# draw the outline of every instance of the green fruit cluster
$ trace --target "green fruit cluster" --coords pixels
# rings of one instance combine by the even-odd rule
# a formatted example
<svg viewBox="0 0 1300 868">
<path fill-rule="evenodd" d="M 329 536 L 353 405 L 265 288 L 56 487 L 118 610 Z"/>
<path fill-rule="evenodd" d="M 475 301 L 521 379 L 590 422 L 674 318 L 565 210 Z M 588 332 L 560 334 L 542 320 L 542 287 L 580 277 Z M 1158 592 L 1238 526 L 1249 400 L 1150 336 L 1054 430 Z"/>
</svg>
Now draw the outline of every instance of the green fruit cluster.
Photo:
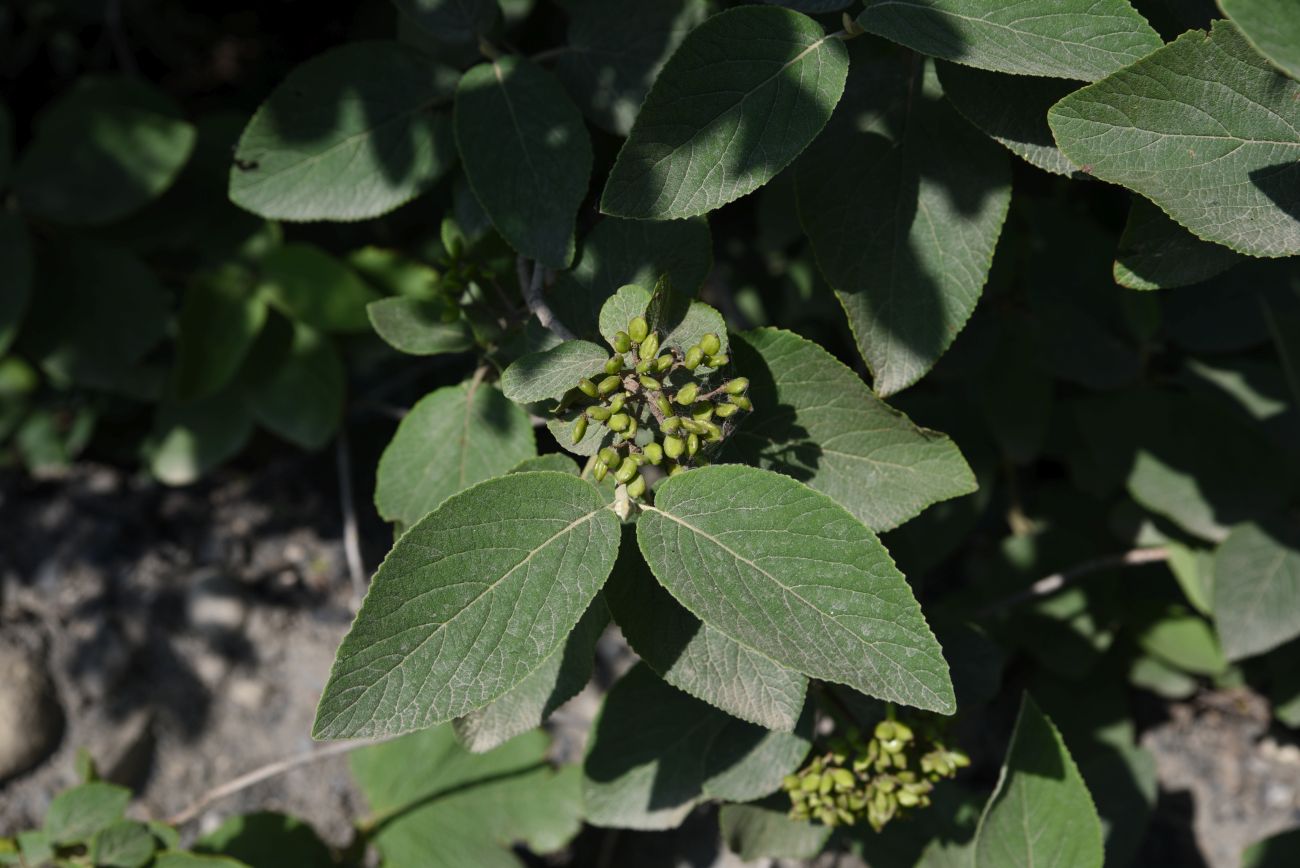
<svg viewBox="0 0 1300 868">
<path fill-rule="evenodd" d="M 706 334 L 692 347 L 663 347 L 643 316 L 636 316 L 611 340 L 614 352 L 600 371 L 580 380 L 576 390 L 587 404 L 575 422 L 571 435 L 574 444 L 586 437 L 592 426 L 602 426 L 612 434 L 611 443 L 596 454 L 592 474 L 598 482 L 611 474 L 633 500 L 643 497 L 647 490 L 646 468 L 656 468 L 655 475 L 671 475 L 708 463 L 708 457 L 733 429 L 741 413 L 752 409 L 746 378 L 718 379 L 717 370 L 730 363 L 717 334 Z"/>
<path fill-rule="evenodd" d="M 936 736 L 918 739 L 910 727 L 900 721 L 884 720 L 875 727 L 872 738 L 864 740 L 855 729 L 831 740 L 828 751 L 817 756 L 800 772 L 784 777 L 783 785 L 791 800 L 790 818 L 798 820 L 817 821 L 827 826 L 854 825 L 864 819 L 878 833 L 893 819 L 909 810 L 928 807 L 935 782 L 953 777 L 958 769 L 969 765 L 969 758 L 964 753 L 946 748 Z"/>
</svg>

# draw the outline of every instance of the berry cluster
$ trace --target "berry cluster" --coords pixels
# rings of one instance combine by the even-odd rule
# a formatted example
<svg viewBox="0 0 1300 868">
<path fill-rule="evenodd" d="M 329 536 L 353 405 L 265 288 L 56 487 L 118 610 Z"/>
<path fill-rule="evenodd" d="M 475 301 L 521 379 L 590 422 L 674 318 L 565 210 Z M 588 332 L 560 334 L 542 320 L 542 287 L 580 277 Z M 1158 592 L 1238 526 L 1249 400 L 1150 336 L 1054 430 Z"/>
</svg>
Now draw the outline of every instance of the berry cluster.
<svg viewBox="0 0 1300 868">
<path fill-rule="evenodd" d="M 817 756 L 799 773 L 785 777 L 783 784 L 791 800 L 790 818 L 798 820 L 816 820 L 828 826 L 852 825 L 864 818 L 877 833 L 891 820 L 908 809 L 927 807 L 930 803 L 929 794 L 938 780 L 954 777 L 957 769 L 970 765 L 969 758 L 962 752 L 948 749 L 939 741 L 936 733 L 919 741 L 911 728 L 900 721 L 886 720 L 877 724 L 871 739 L 864 741 L 856 729 L 850 729 L 844 736 L 833 738 L 826 753 Z"/>
<path fill-rule="evenodd" d="M 746 394 L 749 384 L 744 376 L 711 384 L 712 372 L 730 363 L 716 334 L 705 334 L 696 345 L 687 348 L 663 347 L 643 316 L 634 317 L 612 340 L 614 353 L 599 374 L 581 379 L 576 389 L 592 402 L 576 420 L 572 434 L 574 444 L 586 437 L 590 425 L 605 426 L 613 435 L 611 443 L 596 454 L 592 473 L 598 483 L 611 473 L 632 500 L 644 496 L 648 486 L 642 471 L 649 464 L 668 476 L 708 462 L 707 455 L 728 436 L 740 413 L 753 408 Z"/>
</svg>

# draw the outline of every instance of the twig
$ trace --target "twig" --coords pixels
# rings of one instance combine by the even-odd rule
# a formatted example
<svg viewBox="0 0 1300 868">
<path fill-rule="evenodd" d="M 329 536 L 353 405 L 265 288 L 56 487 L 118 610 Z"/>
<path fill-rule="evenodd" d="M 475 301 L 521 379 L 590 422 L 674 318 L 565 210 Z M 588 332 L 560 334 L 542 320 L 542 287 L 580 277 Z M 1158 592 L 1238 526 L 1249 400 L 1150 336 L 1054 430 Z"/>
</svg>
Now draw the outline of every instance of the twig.
<svg viewBox="0 0 1300 868">
<path fill-rule="evenodd" d="M 363 747 L 381 743 L 377 741 L 368 740 L 335 743 L 265 765 L 207 791 L 188 807 L 166 820 L 169 825 L 179 826 L 194 820 L 211 804 L 264 781 L 300 767 Z"/>
<path fill-rule="evenodd" d="M 560 322 L 546 301 L 543 294 L 544 267 L 534 262 L 530 278 L 528 274 L 527 261 L 522 257 L 518 257 L 517 264 L 520 286 L 528 309 L 538 320 L 541 324 L 563 340 L 574 340 L 577 336 Z"/>
<path fill-rule="evenodd" d="M 1165 561 L 1168 557 L 1168 551 L 1162 547 L 1132 549 L 1123 553 L 1096 558 L 1038 580 L 1027 588 L 996 601 L 975 612 L 975 617 L 980 618 L 999 613 L 1027 601 L 1051 595 L 1062 589 L 1072 582 L 1088 574 L 1108 568 L 1140 565 Z"/>
<path fill-rule="evenodd" d="M 336 453 L 340 498 L 343 515 L 343 539 L 346 558 L 354 593 L 356 607 L 365 596 L 368 586 L 360 548 L 358 525 L 354 503 L 349 444 L 345 425 L 340 427 L 336 442 Z"/>
</svg>

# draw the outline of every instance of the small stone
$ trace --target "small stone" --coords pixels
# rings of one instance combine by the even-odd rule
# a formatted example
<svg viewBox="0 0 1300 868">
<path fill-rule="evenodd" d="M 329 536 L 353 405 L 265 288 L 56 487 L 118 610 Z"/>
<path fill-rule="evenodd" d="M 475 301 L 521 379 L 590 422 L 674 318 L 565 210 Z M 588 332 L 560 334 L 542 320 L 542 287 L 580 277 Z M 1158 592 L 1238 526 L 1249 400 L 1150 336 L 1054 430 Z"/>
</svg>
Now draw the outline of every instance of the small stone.
<svg viewBox="0 0 1300 868">
<path fill-rule="evenodd" d="M 63 713 L 55 697 L 55 691 L 41 658 L 30 650 L 11 643 L 0 644 L 0 730 L 0 782 L 30 770 L 52 753 L 61 738 L 64 725 Z"/>
</svg>

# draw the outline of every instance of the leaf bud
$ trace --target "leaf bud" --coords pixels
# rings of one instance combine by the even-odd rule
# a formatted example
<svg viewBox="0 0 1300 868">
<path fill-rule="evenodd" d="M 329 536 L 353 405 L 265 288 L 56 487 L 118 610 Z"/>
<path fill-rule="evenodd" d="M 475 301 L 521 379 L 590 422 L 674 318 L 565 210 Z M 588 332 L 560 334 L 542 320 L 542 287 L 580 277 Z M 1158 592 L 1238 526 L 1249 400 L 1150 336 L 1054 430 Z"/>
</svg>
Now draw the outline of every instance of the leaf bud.
<svg viewBox="0 0 1300 868">
<path fill-rule="evenodd" d="M 657 356 L 659 347 L 659 339 L 657 333 L 651 331 L 641 342 L 638 351 L 639 358 L 643 360 L 652 360 Z"/>
<path fill-rule="evenodd" d="M 617 374 L 623 369 L 624 361 L 622 354 L 616 354 L 605 363 L 604 370 L 605 374 Z"/>
<path fill-rule="evenodd" d="M 609 428 L 616 432 L 620 432 L 627 429 L 631 421 L 631 417 L 626 414 L 620 412 L 612 415 L 607 423 Z"/>
<path fill-rule="evenodd" d="M 711 356 L 717 354 L 721 348 L 721 342 L 718 336 L 713 333 L 708 333 L 701 338 L 698 344 L 704 354 Z"/>
<path fill-rule="evenodd" d="M 657 390 L 661 388 L 661 385 L 659 381 L 643 373 L 638 379 L 642 387 L 648 390 Z"/>
<path fill-rule="evenodd" d="M 599 463 L 611 468 L 617 465 L 620 460 L 620 456 L 617 450 L 610 447 L 604 447 L 598 454 Z"/>
<path fill-rule="evenodd" d="M 664 451 L 658 443 L 652 442 L 643 447 L 643 453 L 648 461 L 652 464 L 657 465 L 661 462 L 664 456 Z"/>
<path fill-rule="evenodd" d="M 632 341 L 639 343 L 646 339 L 649 330 L 647 320 L 642 316 L 636 316 L 630 321 L 627 329 L 627 333 Z"/>
<path fill-rule="evenodd" d="M 599 422 L 606 421 L 612 415 L 610 410 L 606 407 L 597 405 L 587 408 L 586 415 L 590 418 Z"/>
<path fill-rule="evenodd" d="M 575 422 L 572 433 L 572 443 L 576 444 L 581 441 L 587 432 L 588 424 L 588 420 L 586 416 L 579 416 Z"/>
<path fill-rule="evenodd" d="M 694 402 L 698 392 L 698 388 L 697 384 L 693 382 L 689 382 L 680 388 L 675 397 L 677 403 L 684 406 L 688 406 Z"/>
<path fill-rule="evenodd" d="M 685 443 L 681 438 L 669 435 L 665 437 L 663 444 L 663 449 L 666 456 L 674 460 L 680 457 L 683 453 L 685 447 Z"/>
<path fill-rule="evenodd" d="M 598 389 L 595 383 L 591 379 L 583 377 L 578 384 L 579 390 L 589 397 L 595 398 L 598 394 Z"/>
<path fill-rule="evenodd" d="M 749 380 L 745 377 L 738 377 L 729 381 L 726 385 L 726 392 L 730 395 L 741 395 L 746 392 L 749 386 Z"/>
<path fill-rule="evenodd" d="M 707 362 L 710 367 L 718 368 L 727 365 L 730 360 L 729 355 L 725 354 L 717 354 L 708 356 Z"/>
<path fill-rule="evenodd" d="M 615 375 L 610 375 L 601 380 L 597 387 L 598 393 L 603 396 L 608 395 L 618 389 L 622 384 L 621 378 Z"/>
<path fill-rule="evenodd" d="M 616 352 L 621 353 L 627 353 L 631 348 L 632 342 L 630 337 L 627 332 L 622 331 L 618 331 L 614 337 L 612 344 Z"/>
<path fill-rule="evenodd" d="M 683 365 L 687 370 L 695 370 L 703 360 L 704 354 L 700 346 L 696 345 L 687 350 L 684 358 Z"/>
</svg>

